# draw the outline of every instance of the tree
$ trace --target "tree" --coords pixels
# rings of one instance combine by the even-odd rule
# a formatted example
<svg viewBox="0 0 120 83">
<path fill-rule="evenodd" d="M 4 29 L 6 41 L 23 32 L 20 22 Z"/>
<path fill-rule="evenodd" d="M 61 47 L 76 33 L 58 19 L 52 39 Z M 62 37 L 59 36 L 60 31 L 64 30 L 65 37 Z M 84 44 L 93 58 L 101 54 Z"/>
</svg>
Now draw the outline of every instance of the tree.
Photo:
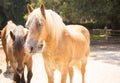
<svg viewBox="0 0 120 83">
<path fill-rule="evenodd" d="M 104 29 L 104 26 L 108 26 L 110 28 L 115 29 L 119 29 L 120 23 L 120 0 L 0 0 L 1 1 L 0 6 L 1 7 L 0 14 L 0 20 L 4 19 L 1 17 L 4 17 L 5 21 L 10 19 L 14 21 L 17 24 L 23 24 L 24 26 L 25 20 L 23 17 L 28 13 L 26 7 L 27 3 L 31 3 L 31 4 L 34 8 L 39 7 L 41 3 L 45 3 L 44 4 L 46 8 L 47 9 L 51 9 L 53 10 L 62 16 L 63 20 L 66 24 L 74 24 L 72 23 L 79 24 L 92 24 L 92 27 L 95 27 L 93 26 L 94 24 L 96 29 L 96 25 L 100 28 L 102 28 L 98 26 L 102 26 Z"/>
<path fill-rule="evenodd" d="M 1 4 L 0 2 L 0 9 L 1 7 L 0 12 L 0 20 L 1 18 L 0 22 L 1 20 L 0 24 L 1 22 L 0 26 L 1 25 L 0 29 L 2 29 L 6 24 L 8 20 L 13 20 L 13 22 L 17 24 L 21 24 L 24 25 L 25 23 L 24 15 L 27 13 L 27 6 L 26 8 L 27 3 L 30 3 L 30 0 L 0 0 Z"/>
<path fill-rule="evenodd" d="M 91 17 L 89 18 L 93 18 L 95 19 L 97 23 L 101 23 L 101 24 L 103 23 L 107 25 L 108 24 L 110 25 L 112 29 L 119 29 L 118 26 L 120 26 L 120 1 L 118 0 L 86 0 L 82 1 L 84 0 L 79 0 L 81 3 L 82 4 L 78 7 L 83 11 L 84 15 L 89 16 Z"/>
</svg>

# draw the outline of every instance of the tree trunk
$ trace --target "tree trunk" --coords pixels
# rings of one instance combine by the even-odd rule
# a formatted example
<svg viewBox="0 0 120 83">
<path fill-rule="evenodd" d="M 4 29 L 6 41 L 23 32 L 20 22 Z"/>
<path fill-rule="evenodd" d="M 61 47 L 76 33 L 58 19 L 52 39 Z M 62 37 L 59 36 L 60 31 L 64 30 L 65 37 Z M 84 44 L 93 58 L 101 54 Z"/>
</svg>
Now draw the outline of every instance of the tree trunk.
<svg viewBox="0 0 120 83">
<path fill-rule="evenodd" d="M 120 30 L 120 26 L 119 20 L 120 21 L 118 16 L 116 15 L 112 15 L 110 20 L 111 22 L 111 29 L 115 30 L 119 30 L 118 29 Z"/>
</svg>

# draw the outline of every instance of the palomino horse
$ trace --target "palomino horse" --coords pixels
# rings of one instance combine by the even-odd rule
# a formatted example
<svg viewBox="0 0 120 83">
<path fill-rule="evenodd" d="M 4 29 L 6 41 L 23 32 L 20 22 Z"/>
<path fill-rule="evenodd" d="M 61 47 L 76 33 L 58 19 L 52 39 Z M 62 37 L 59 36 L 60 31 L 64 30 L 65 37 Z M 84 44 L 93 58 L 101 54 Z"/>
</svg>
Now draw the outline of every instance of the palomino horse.
<svg viewBox="0 0 120 83">
<path fill-rule="evenodd" d="M 78 25 L 70 25 L 66 26 L 63 22 L 61 17 L 58 14 L 51 10 L 45 10 L 44 5 L 41 5 L 41 7 L 36 9 L 33 9 L 29 4 L 28 6 L 28 11 L 31 12 L 26 23 L 26 27 L 28 27 L 30 31 L 29 32 L 26 41 L 25 46 L 27 53 L 31 53 L 36 51 L 37 46 L 42 42 L 45 44 L 42 50 L 43 60 L 44 58 L 44 64 L 48 78 L 48 83 L 54 83 L 54 72 L 57 68 L 61 73 L 61 83 L 66 83 L 66 81 L 67 73 L 69 72 L 70 79 L 70 83 L 72 83 L 73 75 L 73 66 L 77 67 L 82 74 L 82 83 L 85 83 L 84 78 L 85 73 L 85 69 L 87 62 L 87 58 L 89 54 L 90 48 L 90 36 L 89 32 L 85 27 Z"/>
<path fill-rule="evenodd" d="M 24 26 L 18 25 L 19 26 L 15 25 L 12 21 L 9 21 L 5 27 L 3 29 L 1 33 L 3 35 L 1 36 L 4 52 L 5 50 L 7 65 L 9 60 L 10 62 L 10 64 L 13 69 L 14 74 L 14 78 L 13 78 L 16 83 L 25 83 L 24 74 L 24 68 L 26 64 L 28 70 L 27 79 L 28 82 L 26 83 L 30 83 L 30 81 L 32 77 L 32 56 L 26 54 L 24 48 L 24 43 L 25 43 L 28 31 L 28 30 L 23 27 Z"/>
</svg>

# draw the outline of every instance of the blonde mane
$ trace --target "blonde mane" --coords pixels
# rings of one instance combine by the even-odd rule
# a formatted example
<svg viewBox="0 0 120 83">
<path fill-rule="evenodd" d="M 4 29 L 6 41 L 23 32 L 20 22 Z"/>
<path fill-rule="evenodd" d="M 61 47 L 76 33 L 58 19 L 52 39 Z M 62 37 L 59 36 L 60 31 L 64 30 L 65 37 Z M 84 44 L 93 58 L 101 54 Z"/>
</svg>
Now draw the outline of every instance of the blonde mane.
<svg viewBox="0 0 120 83">
<path fill-rule="evenodd" d="M 55 12 L 51 10 L 47 10 L 45 11 L 46 13 L 46 19 L 48 27 L 48 30 L 50 34 L 52 37 L 53 39 L 54 37 L 53 42 L 55 40 L 57 45 L 58 41 L 59 42 L 62 36 L 63 29 L 65 28 L 65 24 L 63 22 L 61 17 Z"/>
</svg>

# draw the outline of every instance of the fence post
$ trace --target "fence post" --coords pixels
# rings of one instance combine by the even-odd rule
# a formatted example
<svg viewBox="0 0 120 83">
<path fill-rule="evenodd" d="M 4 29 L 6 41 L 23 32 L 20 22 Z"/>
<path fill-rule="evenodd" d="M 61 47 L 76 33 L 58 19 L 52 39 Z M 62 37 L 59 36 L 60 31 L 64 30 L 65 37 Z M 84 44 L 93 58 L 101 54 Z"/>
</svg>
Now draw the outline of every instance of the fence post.
<svg viewBox="0 0 120 83">
<path fill-rule="evenodd" d="M 106 25 L 104 29 L 105 29 L 105 35 L 106 35 L 105 39 L 108 40 L 108 29 Z"/>
</svg>

